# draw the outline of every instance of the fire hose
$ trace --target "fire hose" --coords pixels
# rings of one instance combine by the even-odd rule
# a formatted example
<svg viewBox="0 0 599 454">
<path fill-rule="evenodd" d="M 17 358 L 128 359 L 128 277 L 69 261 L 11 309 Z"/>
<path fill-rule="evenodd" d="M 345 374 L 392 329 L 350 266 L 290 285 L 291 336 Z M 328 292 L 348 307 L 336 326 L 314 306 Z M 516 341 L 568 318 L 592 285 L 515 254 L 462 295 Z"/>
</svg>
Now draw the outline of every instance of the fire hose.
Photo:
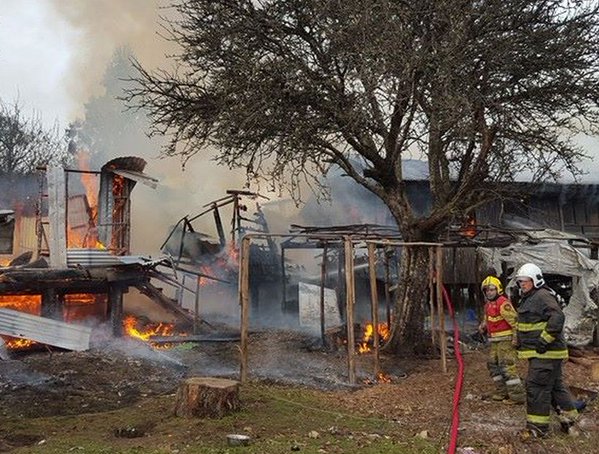
<svg viewBox="0 0 599 454">
<path fill-rule="evenodd" d="M 453 339 L 454 341 L 454 350 L 458 366 L 456 382 L 453 396 L 452 419 L 450 434 L 450 440 L 447 452 L 449 454 L 455 454 L 457 445 L 459 424 L 459 406 L 462 389 L 464 374 L 464 364 L 459 342 L 459 329 L 458 324 L 456 321 L 454 309 L 450 298 L 444 286 L 442 289 L 443 298 L 445 302 L 453 323 L 454 333 Z"/>
</svg>

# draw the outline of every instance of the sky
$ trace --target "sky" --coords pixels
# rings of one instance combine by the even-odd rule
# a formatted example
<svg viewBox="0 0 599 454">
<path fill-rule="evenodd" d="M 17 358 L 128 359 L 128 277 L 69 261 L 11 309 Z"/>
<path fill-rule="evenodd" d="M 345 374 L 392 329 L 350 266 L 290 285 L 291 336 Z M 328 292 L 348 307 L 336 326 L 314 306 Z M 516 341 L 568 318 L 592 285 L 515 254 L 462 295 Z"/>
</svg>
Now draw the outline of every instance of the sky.
<svg viewBox="0 0 599 454">
<path fill-rule="evenodd" d="M 143 64 L 151 68 L 167 64 L 165 54 L 174 50 L 173 46 L 157 34 L 160 27 L 160 16 L 169 14 L 164 0 L 0 0 L 0 98 L 7 102 L 18 100 L 27 109 L 34 110 L 41 115 L 44 122 L 51 124 L 57 120 L 62 126 L 82 115 L 84 103 L 93 96 L 101 94 L 101 82 L 106 66 L 116 49 L 128 45 Z"/>
</svg>

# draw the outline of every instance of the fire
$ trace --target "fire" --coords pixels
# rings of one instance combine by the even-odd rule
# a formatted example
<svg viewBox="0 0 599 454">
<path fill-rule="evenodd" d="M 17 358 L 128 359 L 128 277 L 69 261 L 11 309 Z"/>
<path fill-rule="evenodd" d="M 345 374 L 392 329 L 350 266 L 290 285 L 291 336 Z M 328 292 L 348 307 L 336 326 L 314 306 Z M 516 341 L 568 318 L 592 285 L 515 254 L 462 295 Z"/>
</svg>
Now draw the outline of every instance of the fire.
<svg viewBox="0 0 599 454">
<path fill-rule="evenodd" d="M 83 293 L 81 294 L 68 294 L 64 295 L 64 303 L 62 307 L 62 318 L 65 322 L 69 322 L 86 319 L 90 317 L 97 317 L 101 319 L 106 318 L 107 299 L 106 295 L 98 294 L 99 295 Z M 42 311 L 41 307 L 42 301 L 41 295 L 2 295 L 0 298 L 0 308 L 7 308 L 34 315 L 41 315 Z M 13 338 L 7 335 L 4 339 L 6 343 L 6 347 L 10 349 L 26 349 L 37 343 L 27 339 Z"/>
<path fill-rule="evenodd" d="M 238 266 L 239 262 L 239 249 L 232 243 L 230 243 L 228 247 L 228 255 L 229 263 L 235 265 L 233 266 Z"/>
<path fill-rule="evenodd" d="M 174 334 L 174 324 L 170 323 L 149 324 L 145 326 L 143 330 L 138 329 L 138 320 L 132 315 L 127 315 L 123 321 L 125 331 L 128 336 L 138 338 L 147 342 L 151 336 L 170 336 Z"/>
<path fill-rule="evenodd" d="M 2 295 L 0 298 L 0 308 L 6 308 L 15 310 L 35 315 L 40 315 L 41 311 L 41 295 Z"/>
<path fill-rule="evenodd" d="M 389 383 L 392 381 L 390 376 L 386 374 L 383 372 L 379 372 L 377 375 L 376 379 L 378 383 Z"/>
<path fill-rule="evenodd" d="M 68 294 L 64 295 L 63 318 L 65 322 L 69 322 L 86 319 L 92 317 L 103 319 L 107 316 L 107 295 L 103 294 L 81 293 L 79 294 Z"/>
<path fill-rule="evenodd" d="M 2 295 L 0 298 L 0 308 L 7 308 L 35 315 L 40 315 L 41 311 L 41 295 Z M 28 348 L 35 344 L 35 342 L 27 339 L 23 339 L 7 336 L 3 336 L 7 349 L 23 349 Z"/>
<path fill-rule="evenodd" d="M 27 339 L 14 338 L 9 336 L 5 336 L 7 337 L 3 337 L 6 347 L 11 350 L 27 349 L 36 344 L 34 341 Z"/>
<path fill-rule="evenodd" d="M 374 327 L 372 323 L 369 322 L 365 324 L 362 340 L 358 346 L 358 353 L 364 353 L 368 352 L 372 350 L 372 347 L 368 344 L 371 344 L 374 333 Z M 377 330 L 379 337 L 379 341 L 383 342 L 388 339 L 390 335 L 390 331 L 387 323 L 379 323 L 377 326 Z"/>
<path fill-rule="evenodd" d="M 84 187 L 91 213 L 91 221 L 95 223 L 97 217 L 98 203 L 98 181 L 97 176 L 91 173 L 80 173 L 81 182 Z M 77 155 L 77 159 L 79 170 L 88 171 L 90 170 L 90 154 L 81 150 Z"/>
<path fill-rule="evenodd" d="M 80 151 L 77 155 L 77 159 L 79 170 L 84 171 L 79 174 L 81 183 L 85 191 L 85 195 L 75 196 L 71 197 L 76 201 L 84 197 L 86 202 L 89 218 L 86 226 L 73 226 L 70 222 L 71 218 L 67 215 L 68 229 L 67 242 L 69 248 L 84 248 L 107 249 L 99 240 L 96 226 L 97 222 L 98 206 L 99 180 L 97 175 L 90 171 L 90 167 L 89 163 L 90 159 L 89 153 L 85 151 Z"/>
</svg>

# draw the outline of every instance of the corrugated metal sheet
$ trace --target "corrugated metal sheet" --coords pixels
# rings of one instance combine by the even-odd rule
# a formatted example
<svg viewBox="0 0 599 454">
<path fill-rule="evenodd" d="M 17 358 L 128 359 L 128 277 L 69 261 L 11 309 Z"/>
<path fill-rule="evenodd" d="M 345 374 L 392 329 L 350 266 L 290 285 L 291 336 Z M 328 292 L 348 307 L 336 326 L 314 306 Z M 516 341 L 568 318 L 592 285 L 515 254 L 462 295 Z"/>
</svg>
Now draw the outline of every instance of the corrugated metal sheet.
<svg viewBox="0 0 599 454">
<path fill-rule="evenodd" d="M 145 174 L 141 172 L 137 172 L 128 170 L 122 170 L 113 170 L 112 172 L 123 177 L 134 181 L 139 182 L 154 189 L 157 188 L 158 180 Z"/>
<path fill-rule="evenodd" d="M 108 250 L 96 249 L 67 249 L 67 265 L 71 267 L 79 265 L 88 267 L 99 266 L 108 266 L 128 264 L 147 264 L 149 259 L 142 256 L 135 255 L 117 256 L 112 254 Z"/>
<path fill-rule="evenodd" d="M 71 267 L 79 265 L 88 267 L 97 266 L 106 266 L 119 265 L 123 263 L 117 256 L 111 254 L 109 251 L 100 249 L 67 249 L 67 266 Z"/>
<path fill-rule="evenodd" d="M 19 338 L 28 339 L 41 343 L 71 350 L 80 351 L 89 349 L 90 338 L 92 329 L 88 327 L 66 323 L 9 309 L 0 309 L 0 334 L 6 335 Z"/>
</svg>

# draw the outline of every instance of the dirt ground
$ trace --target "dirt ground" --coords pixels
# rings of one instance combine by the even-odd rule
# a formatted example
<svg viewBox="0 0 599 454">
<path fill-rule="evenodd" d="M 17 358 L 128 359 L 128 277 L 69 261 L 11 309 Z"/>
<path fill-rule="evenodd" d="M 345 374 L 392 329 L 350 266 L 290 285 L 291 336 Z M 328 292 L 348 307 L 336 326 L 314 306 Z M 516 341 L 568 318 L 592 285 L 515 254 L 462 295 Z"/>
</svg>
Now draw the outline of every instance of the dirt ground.
<svg viewBox="0 0 599 454">
<path fill-rule="evenodd" d="M 242 401 L 247 406 L 239 417 L 210 426 L 211 435 L 197 435 L 191 444 L 188 440 L 194 423 L 179 421 L 171 414 L 175 390 L 183 378 L 193 376 L 239 377 L 239 349 L 236 343 L 184 343 L 167 350 L 155 350 L 142 342 L 127 338 L 96 345 L 88 352 L 73 352 L 41 350 L 13 355 L 13 359 L 0 362 L 0 452 L 63 452 L 71 442 L 73 450 L 84 452 L 220 452 L 229 452 L 218 433 L 235 428 L 239 431 L 250 432 L 260 441 L 244 452 L 284 452 L 300 450 L 304 452 L 388 452 L 390 442 L 395 452 L 444 452 L 448 442 L 456 364 L 450 359 L 448 374 L 441 373 L 438 359 L 406 359 L 382 356 L 383 369 L 392 379 L 391 383 L 373 384 L 372 357 L 368 354 L 358 356 L 357 373 L 360 385 L 347 385 L 347 360 L 343 352 L 325 352 L 314 348 L 314 340 L 296 333 L 284 332 L 252 333 L 250 340 L 250 383 L 242 388 Z M 595 452 L 599 439 L 599 408 L 595 402 L 584 412 L 581 422 L 583 434 L 575 439 L 556 433 L 547 440 L 522 443 L 515 434 L 524 426 L 525 407 L 492 402 L 483 398 L 493 390 L 485 365 L 486 350 L 469 350 L 465 351 L 465 378 L 460 405 L 459 448 L 462 453 Z M 597 391 L 599 384 L 591 381 L 589 368 L 570 362 L 565 367 L 568 384 Z M 368 432 L 357 432 L 349 426 L 343 426 L 343 419 L 370 419 Z M 249 426 L 270 413 L 271 419 L 253 430 Z M 299 408 L 283 417 L 275 413 L 294 406 Z M 135 445 L 126 445 L 121 440 L 135 434 Z M 327 443 L 318 437 L 305 434 L 327 432 Z M 280 440 L 281 446 L 268 445 L 266 440 Z M 309 431 L 309 423 L 323 425 Z M 293 441 L 305 437 L 305 443 Z M 284 409 L 274 406 L 283 402 Z"/>
</svg>

